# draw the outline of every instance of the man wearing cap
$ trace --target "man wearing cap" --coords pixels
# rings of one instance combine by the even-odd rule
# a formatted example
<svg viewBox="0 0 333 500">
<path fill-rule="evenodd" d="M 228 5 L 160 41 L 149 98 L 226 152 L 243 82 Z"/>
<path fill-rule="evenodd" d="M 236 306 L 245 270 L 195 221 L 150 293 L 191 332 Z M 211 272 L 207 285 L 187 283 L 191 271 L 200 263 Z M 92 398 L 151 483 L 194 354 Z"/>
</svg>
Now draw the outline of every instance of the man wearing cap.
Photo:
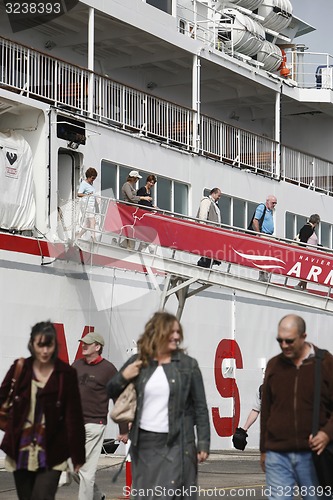
<svg viewBox="0 0 333 500">
<path fill-rule="evenodd" d="M 142 201 L 152 202 L 152 197 L 148 196 L 139 196 L 136 194 L 136 190 L 135 186 L 138 180 L 142 178 L 142 177 L 137 170 L 131 170 L 127 178 L 127 181 L 123 184 L 122 188 L 122 192 L 124 201 L 132 204 L 134 203 L 138 203 Z M 134 249 L 135 247 L 135 241 L 131 239 L 126 238 L 118 244 L 123 248 Z"/>
<path fill-rule="evenodd" d="M 133 203 L 137 203 L 141 201 L 146 201 L 150 202 L 153 199 L 149 196 L 137 196 L 136 191 L 135 185 L 139 179 L 142 179 L 142 177 L 137 170 L 131 170 L 127 178 L 127 181 L 123 184 L 122 189 L 123 198 L 125 202 Z"/>
<path fill-rule="evenodd" d="M 99 334 L 95 332 L 91 332 L 78 341 L 81 342 L 83 358 L 75 361 L 73 365 L 77 372 L 85 425 L 86 439 L 85 450 L 86 448 L 86 461 L 84 465 L 80 470 L 78 476 L 80 483 L 78 500 L 102 500 L 105 496 L 100 491 L 95 481 L 95 476 L 99 458 L 100 457 L 107 420 L 109 400 L 106 389 L 106 383 L 118 372 L 114 365 L 101 356 L 104 344 L 104 338 Z M 120 434 L 117 439 L 127 443 L 127 434 L 128 430 L 126 424 L 121 424 L 119 427 Z"/>
</svg>

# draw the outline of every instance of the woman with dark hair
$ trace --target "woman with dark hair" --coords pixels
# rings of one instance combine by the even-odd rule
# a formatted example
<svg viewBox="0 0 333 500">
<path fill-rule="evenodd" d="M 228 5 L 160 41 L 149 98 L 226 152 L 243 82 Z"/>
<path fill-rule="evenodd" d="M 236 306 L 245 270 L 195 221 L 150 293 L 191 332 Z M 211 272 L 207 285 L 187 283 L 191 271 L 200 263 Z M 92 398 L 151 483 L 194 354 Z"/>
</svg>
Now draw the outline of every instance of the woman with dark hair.
<svg viewBox="0 0 333 500">
<path fill-rule="evenodd" d="M 140 187 L 137 192 L 136 194 L 142 198 L 149 197 L 151 198 L 151 190 L 156 183 L 157 179 L 155 175 L 151 174 L 146 178 L 146 182 L 145 186 Z M 138 203 L 141 205 L 148 207 L 154 207 L 152 199 L 149 201 L 143 199 Z"/>
<path fill-rule="evenodd" d="M 188 488 L 190 498 L 196 498 L 197 470 L 197 463 L 205 461 L 209 454 L 210 434 L 209 419 L 202 376 L 197 361 L 185 354 L 179 346 L 183 339 L 182 328 L 176 317 L 166 312 L 158 312 L 146 323 L 144 332 L 138 340 L 138 354 L 130 358 L 108 384 L 108 393 L 111 398 L 117 398 L 130 382 L 134 383 L 137 394 L 137 406 L 135 418 L 130 431 L 133 486 L 133 491 L 140 491 L 145 498 L 151 500 L 155 497 L 158 491 L 164 491 L 163 498 L 171 498 L 181 496 L 178 492 Z M 194 428 L 196 429 L 196 443 Z"/>
<path fill-rule="evenodd" d="M 76 371 L 57 357 L 58 349 L 56 330 L 51 321 L 37 323 L 32 329 L 28 346 L 31 356 L 24 360 L 23 368 L 15 386 L 13 405 L 11 409 L 7 428 L 0 448 L 6 453 L 5 466 L 7 470 L 13 472 L 17 492 L 19 500 L 54 500 L 61 472 L 67 469 L 67 460 L 70 456 L 76 472 L 85 463 L 85 431 Z M 16 360 L 5 377 L 0 388 L 0 405 L 6 400 L 11 385 L 11 381 L 15 370 Z"/>
<path fill-rule="evenodd" d="M 80 198 L 86 198 L 85 203 L 83 207 L 85 213 L 85 217 L 83 221 L 83 226 L 79 232 L 76 237 L 79 238 L 89 229 L 91 229 L 91 236 L 93 241 L 96 241 L 95 235 L 96 219 L 96 212 L 99 210 L 98 203 L 95 197 L 95 188 L 93 185 L 94 180 L 96 179 L 98 174 L 95 168 L 89 167 L 85 173 L 86 179 L 81 181 L 78 192 L 77 196 Z"/>
<path fill-rule="evenodd" d="M 300 229 L 299 234 L 299 244 L 305 246 L 305 244 L 310 245 L 315 248 L 318 246 L 318 239 L 317 235 L 315 231 L 315 227 L 320 223 L 320 216 L 317 214 L 312 214 L 309 219 L 307 223 Z M 307 285 L 306 281 L 301 280 L 294 288 L 294 289 L 302 291 L 306 289 Z"/>
</svg>

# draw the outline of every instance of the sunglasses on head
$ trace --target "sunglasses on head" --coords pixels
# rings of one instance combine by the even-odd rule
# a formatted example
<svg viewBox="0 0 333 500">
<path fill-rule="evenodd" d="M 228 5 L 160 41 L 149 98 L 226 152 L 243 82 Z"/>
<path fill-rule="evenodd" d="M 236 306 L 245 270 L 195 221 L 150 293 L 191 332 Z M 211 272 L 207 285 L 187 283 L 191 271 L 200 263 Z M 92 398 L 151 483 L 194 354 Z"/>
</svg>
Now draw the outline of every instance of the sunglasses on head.
<svg viewBox="0 0 333 500">
<path fill-rule="evenodd" d="M 297 338 L 289 339 L 284 339 L 277 337 L 276 339 L 279 344 L 282 344 L 284 342 L 288 345 L 290 345 L 294 343 L 296 339 Z"/>
</svg>

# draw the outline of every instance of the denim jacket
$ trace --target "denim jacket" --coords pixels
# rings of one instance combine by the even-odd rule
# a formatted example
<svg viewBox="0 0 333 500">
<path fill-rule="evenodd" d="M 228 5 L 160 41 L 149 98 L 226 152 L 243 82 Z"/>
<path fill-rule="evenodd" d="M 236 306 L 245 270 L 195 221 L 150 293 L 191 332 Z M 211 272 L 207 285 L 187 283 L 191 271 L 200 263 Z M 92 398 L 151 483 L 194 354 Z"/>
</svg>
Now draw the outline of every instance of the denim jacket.
<svg viewBox="0 0 333 500">
<path fill-rule="evenodd" d="M 204 387 L 201 373 L 197 361 L 180 351 L 172 354 L 171 363 L 162 365 L 169 383 L 170 391 L 168 407 L 169 423 L 169 430 L 167 444 L 171 445 L 183 434 L 183 444 L 195 443 L 194 425 L 196 427 L 198 451 L 209 452 L 210 438 L 210 425 Z M 138 356 L 134 355 L 125 363 L 121 369 L 109 382 L 107 387 L 109 398 L 117 398 L 130 382 L 134 383 L 137 394 L 137 406 L 135 418 L 129 436 L 133 446 L 137 445 L 138 440 L 139 424 L 143 407 L 144 391 L 146 384 L 158 365 L 157 361 L 151 360 L 147 367 L 141 368 L 139 375 L 131 381 L 126 380 L 122 375 L 124 368 L 136 360 Z"/>
</svg>

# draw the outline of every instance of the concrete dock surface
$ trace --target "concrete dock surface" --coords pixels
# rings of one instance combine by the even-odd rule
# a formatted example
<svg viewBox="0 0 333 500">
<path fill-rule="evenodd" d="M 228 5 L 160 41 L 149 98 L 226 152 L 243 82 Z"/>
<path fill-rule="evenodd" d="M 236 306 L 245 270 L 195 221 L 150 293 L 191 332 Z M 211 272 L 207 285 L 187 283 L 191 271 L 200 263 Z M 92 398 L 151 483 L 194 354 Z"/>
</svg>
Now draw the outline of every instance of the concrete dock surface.
<svg viewBox="0 0 333 500">
<path fill-rule="evenodd" d="M 213 452 L 205 463 L 199 465 L 198 490 L 198 498 L 219 499 L 223 498 L 241 499 L 248 498 L 260 500 L 266 498 L 265 491 L 265 476 L 260 467 L 259 460 L 259 454 L 257 450 L 242 451 L 230 450 L 231 451 Z M 96 476 L 96 481 L 100 489 L 105 495 L 106 500 L 122 499 L 126 497 L 125 466 L 120 474 L 116 483 L 112 483 L 112 478 L 119 468 L 124 457 L 115 455 L 101 455 Z M 5 471 L 2 460 L 0 460 L 0 500 L 13 500 L 17 498 L 12 474 Z M 56 496 L 56 500 L 78 500 L 78 485 L 73 481 L 60 487 Z M 185 491 L 183 498 L 187 496 Z"/>
</svg>

